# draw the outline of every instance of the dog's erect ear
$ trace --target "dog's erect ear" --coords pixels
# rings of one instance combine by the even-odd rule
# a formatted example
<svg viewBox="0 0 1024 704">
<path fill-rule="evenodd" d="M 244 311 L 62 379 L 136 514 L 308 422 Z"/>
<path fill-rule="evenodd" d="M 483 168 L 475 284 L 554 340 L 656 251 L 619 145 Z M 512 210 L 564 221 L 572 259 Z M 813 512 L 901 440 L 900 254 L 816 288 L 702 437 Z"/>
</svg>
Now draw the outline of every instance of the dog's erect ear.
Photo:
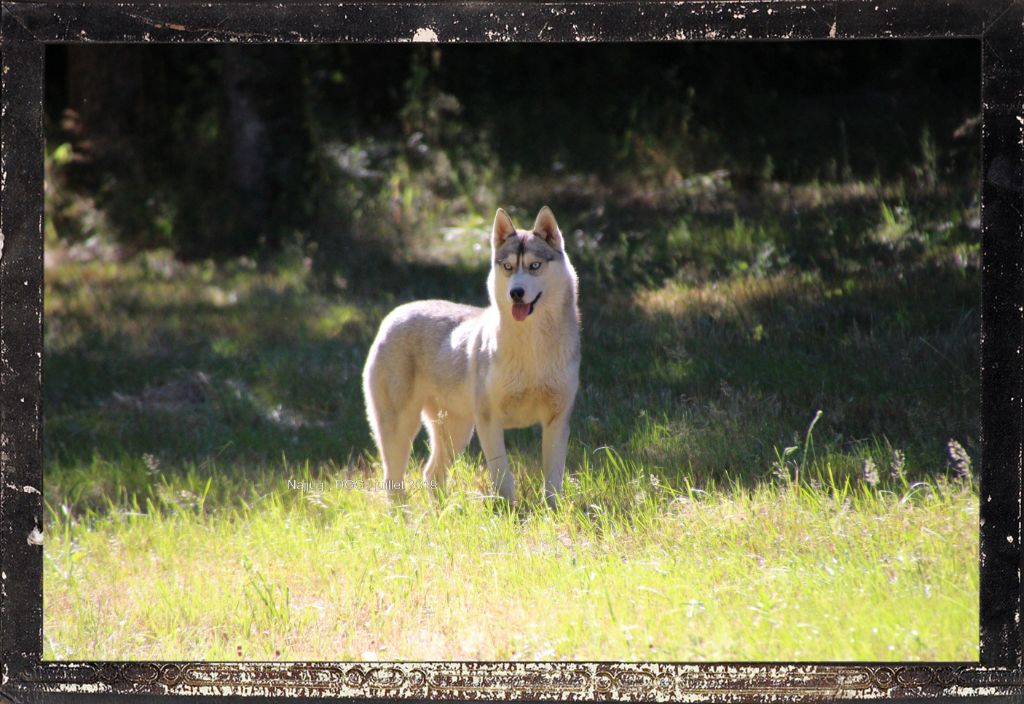
<svg viewBox="0 0 1024 704">
<path fill-rule="evenodd" d="M 554 215 L 551 209 L 545 205 L 540 210 L 533 226 L 533 231 L 535 235 L 543 237 L 547 241 L 550 246 L 559 251 L 563 250 L 563 239 Z"/>
<path fill-rule="evenodd" d="M 516 230 L 511 219 L 503 209 L 499 208 L 496 213 L 492 231 L 492 245 L 495 251 L 500 248 L 508 238 L 516 234 Z"/>
</svg>

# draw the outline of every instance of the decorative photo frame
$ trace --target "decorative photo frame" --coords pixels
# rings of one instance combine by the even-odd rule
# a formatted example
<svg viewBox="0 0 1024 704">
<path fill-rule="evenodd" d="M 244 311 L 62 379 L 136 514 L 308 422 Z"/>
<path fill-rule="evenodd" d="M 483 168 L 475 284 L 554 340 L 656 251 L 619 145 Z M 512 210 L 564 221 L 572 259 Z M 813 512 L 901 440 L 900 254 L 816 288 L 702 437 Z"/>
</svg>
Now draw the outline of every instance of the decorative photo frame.
<svg viewBox="0 0 1024 704">
<path fill-rule="evenodd" d="M 0 126 L 0 568 L 0 696 L 13 701 L 48 701 L 75 693 L 319 697 L 385 700 L 448 699 L 686 701 L 806 700 L 959 696 L 1024 696 L 1021 613 L 1021 495 L 1024 460 L 1024 88 L 1024 3 L 1020 0 L 722 0 L 558 2 L 172 2 L 5 2 L 1 3 L 2 115 Z M 982 56 L 982 311 L 981 356 L 982 417 L 980 662 L 964 663 L 571 663 L 417 662 L 330 663 L 48 662 L 42 660 L 42 549 L 43 103 L 44 47 L 49 43 L 352 42 L 577 42 L 898 39 L 940 38 L 977 38 Z"/>
</svg>

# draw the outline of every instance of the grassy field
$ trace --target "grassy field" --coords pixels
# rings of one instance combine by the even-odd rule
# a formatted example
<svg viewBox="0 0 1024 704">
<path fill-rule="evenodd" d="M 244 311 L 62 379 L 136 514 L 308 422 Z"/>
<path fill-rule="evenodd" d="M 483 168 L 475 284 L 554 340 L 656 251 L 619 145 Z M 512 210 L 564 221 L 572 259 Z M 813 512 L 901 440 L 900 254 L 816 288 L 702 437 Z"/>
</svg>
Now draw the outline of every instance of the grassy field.
<svg viewBox="0 0 1024 704">
<path fill-rule="evenodd" d="M 46 270 L 44 655 L 56 659 L 209 659 L 970 660 L 977 657 L 978 549 L 976 466 L 978 435 L 978 250 L 969 212 L 869 183 L 760 196 L 761 210 L 737 200 L 701 209 L 699 193 L 646 211 L 631 200 L 601 212 L 555 194 L 554 203 L 580 274 L 584 351 L 564 502 L 552 512 L 540 501 L 539 431 L 509 431 L 509 450 L 524 498 L 514 513 L 493 510 L 476 441 L 455 469 L 450 493 L 439 505 L 417 492 L 407 511 L 394 510 L 371 484 L 380 476 L 364 415 L 359 373 L 379 320 L 397 303 L 434 295 L 483 304 L 487 245 L 479 217 L 454 224 L 417 256 L 400 263 L 360 262 L 325 273 L 317 253 L 296 247 L 272 259 L 182 263 L 163 251 L 124 253 L 98 237 L 84 244 L 50 243 Z"/>
</svg>

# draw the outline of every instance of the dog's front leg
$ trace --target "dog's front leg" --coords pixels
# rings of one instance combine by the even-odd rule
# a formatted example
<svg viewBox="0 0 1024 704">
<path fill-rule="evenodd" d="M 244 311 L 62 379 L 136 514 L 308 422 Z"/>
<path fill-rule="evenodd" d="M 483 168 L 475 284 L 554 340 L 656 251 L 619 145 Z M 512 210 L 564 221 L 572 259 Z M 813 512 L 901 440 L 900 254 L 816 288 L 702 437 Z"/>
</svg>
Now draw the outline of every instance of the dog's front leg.
<svg viewBox="0 0 1024 704">
<path fill-rule="evenodd" d="M 515 495 L 514 479 L 511 474 L 504 439 L 504 430 L 500 423 L 484 420 L 478 417 L 476 425 L 479 442 L 484 453 L 494 488 L 499 495 L 510 502 L 514 501 Z"/>
<path fill-rule="evenodd" d="M 561 493 L 566 460 L 569 432 L 569 413 L 565 412 L 543 426 L 542 450 L 545 482 L 545 497 L 549 506 L 554 508 L 557 502 L 557 498 Z"/>
</svg>

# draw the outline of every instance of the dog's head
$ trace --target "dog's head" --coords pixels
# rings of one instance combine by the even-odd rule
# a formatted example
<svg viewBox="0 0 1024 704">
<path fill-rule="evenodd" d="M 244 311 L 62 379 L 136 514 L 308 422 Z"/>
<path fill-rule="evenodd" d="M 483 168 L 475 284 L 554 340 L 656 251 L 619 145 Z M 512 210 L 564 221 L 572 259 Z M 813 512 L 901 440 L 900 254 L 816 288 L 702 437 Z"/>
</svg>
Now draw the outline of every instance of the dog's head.
<svg viewBox="0 0 1024 704">
<path fill-rule="evenodd" d="M 575 275 L 564 249 L 564 242 L 553 212 L 545 205 L 538 213 L 531 231 L 517 230 L 507 213 L 501 209 L 497 211 L 492 230 L 492 272 L 489 279 L 489 287 L 492 298 L 502 312 L 518 322 L 526 321 L 535 311 L 548 307 L 554 310 L 565 302 L 568 295 L 575 302 Z"/>
</svg>

